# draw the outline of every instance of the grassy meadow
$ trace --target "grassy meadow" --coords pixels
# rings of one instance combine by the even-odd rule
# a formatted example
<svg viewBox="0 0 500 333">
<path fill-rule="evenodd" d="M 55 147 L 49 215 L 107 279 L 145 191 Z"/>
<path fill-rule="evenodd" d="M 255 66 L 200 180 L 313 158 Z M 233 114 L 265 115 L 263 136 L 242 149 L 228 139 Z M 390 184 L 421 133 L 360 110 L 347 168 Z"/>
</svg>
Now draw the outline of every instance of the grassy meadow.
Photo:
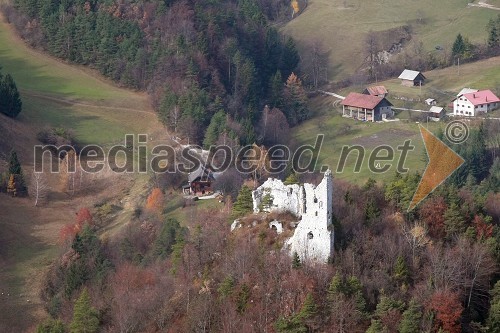
<svg viewBox="0 0 500 333">
<path fill-rule="evenodd" d="M 3 73 L 9 73 L 13 76 L 20 91 L 23 102 L 23 110 L 19 117 L 20 121 L 34 126 L 38 128 L 45 126 L 69 128 L 74 131 L 76 140 L 83 144 L 108 144 L 118 142 L 123 142 L 123 136 L 128 133 L 147 133 L 146 130 L 156 118 L 149 105 L 146 94 L 135 92 L 115 86 L 92 70 L 79 66 L 69 65 L 30 48 L 14 34 L 11 26 L 2 21 L 0 25 L 0 63 Z"/>
<path fill-rule="evenodd" d="M 369 177 L 373 177 L 380 181 L 386 180 L 393 176 L 400 154 L 396 147 L 403 144 L 405 140 L 410 139 L 415 148 L 408 156 L 406 166 L 412 170 L 423 172 L 425 165 L 423 161 L 424 147 L 417 122 L 409 120 L 417 114 L 403 111 L 396 115 L 400 122 L 380 123 L 371 123 L 363 122 L 341 117 L 342 109 L 334 97 L 317 96 L 310 102 L 310 109 L 314 117 L 294 129 L 294 137 L 300 143 L 314 143 L 318 132 L 325 134 L 325 140 L 319 158 L 318 169 L 323 165 L 327 165 L 333 169 L 337 168 L 343 146 L 359 144 L 366 148 L 365 159 L 360 173 L 354 173 L 354 168 L 356 153 L 352 153 L 347 161 L 346 167 L 342 173 L 334 176 L 360 184 L 365 182 Z M 457 68 L 453 67 L 431 71 L 424 73 L 429 80 L 422 88 L 402 86 L 400 80 L 393 79 L 377 83 L 386 86 L 389 91 L 388 99 L 396 106 L 427 110 L 430 108 L 423 101 L 430 97 L 437 99 L 439 105 L 446 106 L 464 86 L 480 89 L 490 89 L 496 93 L 500 93 L 500 56 L 482 61 L 460 66 L 460 76 Z M 395 161 L 392 168 L 388 172 L 374 176 L 368 169 L 368 158 L 373 148 L 382 144 L 387 144 L 394 148 L 395 154 Z M 338 93 L 344 96 L 353 91 L 361 92 L 365 86 L 358 86 L 344 89 Z M 431 122 L 424 125 L 432 131 L 445 124 Z M 397 98 L 419 100 L 423 102 L 407 102 Z"/>
<path fill-rule="evenodd" d="M 16 36 L 12 28 L 0 16 L 0 65 L 4 74 L 9 73 L 13 76 L 20 91 L 24 109 L 15 121 L 3 116 L 0 120 L 1 142 L 13 144 L 22 162 L 28 182 L 32 162 L 33 145 L 37 144 L 36 133 L 44 127 L 61 127 L 72 131 L 77 142 L 81 144 L 99 144 L 105 146 L 123 142 L 125 133 L 159 133 L 162 129 L 149 105 L 147 95 L 115 86 L 92 70 L 67 64 L 30 48 Z M 34 207 L 31 198 L 12 198 L 4 194 L 0 194 L 0 287 L 0 332 L 17 332 L 34 331 L 34 326 L 47 316 L 40 298 L 40 293 L 47 268 L 59 253 L 58 239 L 59 231 L 64 224 L 72 222 L 76 211 L 82 207 L 91 207 L 98 200 L 109 200 L 118 196 L 124 207 L 117 219 L 117 224 L 110 226 L 113 231 L 125 223 L 144 194 L 148 179 L 144 176 L 131 176 L 95 181 L 92 189 L 75 196 L 58 192 L 57 179 L 51 179 L 50 201 L 38 207 Z"/>
<path fill-rule="evenodd" d="M 282 28 L 283 32 L 292 36 L 298 40 L 298 44 L 303 48 L 314 40 L 321 40 L 329 56 L 329 64 L 328 79 L 335 81 L 352 75 L 362 64 L 367 54 L 365 44 L 366 35 L 369 31 L 380 32 L 406 25 L 411 25 L 413 30 L 412 41 L 407 47 L 411 49 L 411 43 L 421 41 L 427 51 L 440 52 L 434 49 L 438 45 L 449 50 L 457 34 L 461 33 L 472 41 L 478 43 L 485 42 L 487 37 L 486 26 L 487 22 L 498 15 L 500 11 L 485 8 L 467 7 L 468 3 L 478 1 L 466 0 L 423 0 L 419 1 L 411 0 L 387 0 L 379 1 L 357 0 L 310 0 L 308 6 L 303 13 L 288 23 Z"/>
</svg>

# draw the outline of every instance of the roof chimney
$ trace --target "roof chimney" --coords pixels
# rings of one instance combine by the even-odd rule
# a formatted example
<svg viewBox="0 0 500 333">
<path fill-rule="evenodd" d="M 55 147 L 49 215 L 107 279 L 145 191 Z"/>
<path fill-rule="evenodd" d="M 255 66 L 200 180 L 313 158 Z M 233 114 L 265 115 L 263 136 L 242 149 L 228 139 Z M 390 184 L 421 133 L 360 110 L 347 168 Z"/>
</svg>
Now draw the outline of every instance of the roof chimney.
<svg viewBox="0 0 500 333">
<path fill-rule="evenodd" d="M 473 98 L 476 98 L 476 96 L 474 92 L 473 94 Z"/>
</svg>

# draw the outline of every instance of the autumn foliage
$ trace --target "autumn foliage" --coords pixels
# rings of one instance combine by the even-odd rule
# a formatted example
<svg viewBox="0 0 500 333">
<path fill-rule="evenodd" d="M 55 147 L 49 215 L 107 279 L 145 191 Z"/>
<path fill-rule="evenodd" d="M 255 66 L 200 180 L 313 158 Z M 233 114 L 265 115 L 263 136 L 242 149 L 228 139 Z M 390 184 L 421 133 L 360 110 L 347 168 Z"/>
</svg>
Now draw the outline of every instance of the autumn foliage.
<svg viewBox="0 0 500 333">
<path fill-rule="evenodd" d="M 441 328 L 445 331 L 451 333 L 461 333 L 461 328 L 460 319 L 463 309 L 458 295 L 450 290 L 442 290 L 434 293 L 430 301 L 430 309 L 436 312 L 436 316 L 435 325 L 436 329 Z"/>
<path fill-rule="evenodd" d="M 420 209 L 420 215 L 422 220 L 428 227 L 429 233 L 431 237 L 437 238 L 441 238 L 445 236 L 445 227 L 444 229 L 445 221 L 444 214 L 448 208 L 446 202 L 443 197 L 437 196 L 429 199 L 425 201 L 422 205 Z"/>
<path fill-rule="evenodd" d="M 77 234 L 81 232 L 81 231 L 85 225 L 90 225 L 90 226 L 94 225 L 92 216 L 89 209 L 84 207 L 79 210 L 76 214 L 75 223 L 71 223 L 66 225 L 61 228 L 59 235 L 59 241 L 62 243 L 72 240 Z"/>
<path fill-rule="evenodd" d="M 160 212 L 162 208 L 164 201 L 164 195 L 160 188 L 154 188 L 150 194 L 147 199 L 146 205 L 146 209 L 151 211 Z"/>
</svg>

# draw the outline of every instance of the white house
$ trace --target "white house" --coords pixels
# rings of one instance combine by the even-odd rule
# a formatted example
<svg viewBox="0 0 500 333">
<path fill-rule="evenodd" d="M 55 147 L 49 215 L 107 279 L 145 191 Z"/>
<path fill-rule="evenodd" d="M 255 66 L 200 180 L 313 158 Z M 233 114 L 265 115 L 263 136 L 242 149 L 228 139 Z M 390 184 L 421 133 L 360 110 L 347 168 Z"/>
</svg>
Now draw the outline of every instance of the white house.
<svg viewBox="0 0 500 333">
<path fill-rule="evenodd" d="M 475 116 L 479 113 L 486 113 L 496 109 L 500 106 L 500 99 L 490 90 L 475 91 L 472 89 L 472 91 L 464 93 L 461 92 L 453 102 L 453 114 L 456 116 Z M 465 89 L 471 90 L 467 88 Z"/>
</svg>

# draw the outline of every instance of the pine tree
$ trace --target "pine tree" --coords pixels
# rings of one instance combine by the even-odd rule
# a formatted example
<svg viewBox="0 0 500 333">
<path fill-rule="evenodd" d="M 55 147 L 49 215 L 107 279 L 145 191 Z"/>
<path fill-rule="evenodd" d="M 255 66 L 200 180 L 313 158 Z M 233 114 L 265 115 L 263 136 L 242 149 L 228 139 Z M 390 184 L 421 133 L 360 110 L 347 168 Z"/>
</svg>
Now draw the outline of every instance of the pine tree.
<svg viewBox="0 0 500 333">
<path fill-rule="evenodd" d="M 497 281 L 493 288 L 490 292 L 492 298 L 490 302 L 490 306 L 489 315 L 487 320 L 487 324 L 489 328 L 489 332 L 500 332 L 500 281 Z"/>
<path fill-rule="evenodd" d="M 9 173 L 15 175 L 22 174 L 22 170 L 21 165 L 18 159 L 18 157 L 16 151 L 12 150 L 10 154 L 9 161 Z"/>
<path fill-rule="evenodd" d="M 399 333 L 417 333 L 421 331 L 419 325 L 422 315 L 420 307 L 416 301 L 412 299 L 409 303 L 408 308 L 403 312 L 399 327 Z"/>
<path fill-rule="evenodd" d="M 294 172 L 293 172 L 285 179 L 284 184 L 287 185 L 299 184 L 299 180 L 297 174 Z"/>
<path fill-rule="evenodd" d="M 274 198 L 273 197 L 270 193 L 266 193 L 262 198 L 261 202 L 259 206 L 259 210 L 262 211 L 268 212 L 270 209 L 272 207 Z"/>
<path fill-rule="evenodd" d="M 307 119 L 309 115 L 309 111 L 307 107 L 307 97 L 304 89 L 302 85 L 302 81 L 293 73 L 291 73 L 287 80 L 286 85 L 286 110 L 285 114 L 290 124 L 294 125 L 298 123 Z"/>
<path fill-rule="evenodd" d="M 98 331 L 99 325 L 99 319 L 97 311 L 91 306 L 91 302 L 90 297 L 86 288 L 84 288 L 81 294 L 75 303 L 73 314 L 73 321 L 71 322 L 70 331 L 72 333 L 94 333 Z"/>
<path fill-rule="evenodd" d="M 213 116 L 207 129 L 203 143 L 204 147 L 208 149 L 211 146 L 216 144 L 219 137 L 224 131 L 226 128 L 226 115 L 222 109 Z"/>
<path fill-rule="evenodd" d="M 299 318 L 304 319 L 309 319 L 313 317 L 317 312 L 317 307 L 314 300 L 312 293 L 308 293 L 305 299 L 301 309 L 298 315 Z"/>
<path fill-rule="evenodd" d="M 465 232 L 466 228 L 465 220 L 457 204 L 452 203 L 446 211 L 444 215 L 445 221 L 445 227 L 446 233 L 448 238 L 461 234 Z"/>
<path fill-rule="evenodd" d="M 366 333 L 387 333 L 387 329 L 383 326 L 381 321 L 376 319 L 373 319 L 372 318 L 370 327 L 366 330 Z"/>
<path fill-rule="evenodd" d="M 452 50 L 452 55 L 455 57 L 459 57 L 463 55 L 465 51 L 465 47 L 466 48 L 464 40 L 461 34 L 458 34 L 453 45 Z"/>
<path fill-rule="evenodd" d="M 269 89 L 269 102 L 271 106 L 271 108 L 281 108 L 283 105 L 283 94 L 284 84 L 281 73 L 282 72 L 278 71 L 270 78 Z"/>
<path fill-rule="evenodd" d="M 22 169 L 16 153 L 13 149 L 10 154 L 9 161 L 9 170 L 8 168 L 9 175 L 9 179 L 7 191 L 13 195 L 11 196 L 25 196 L 27 192 L 27 188 L 26 187 Z"/>
<path fill-rule="evenodd" d="M 286 42 L 283 48 L 283 52 L 281 62 L 280 70 L 283 77 L 288 77 L 296 68 L 300 62 L 300 58 L 295 42 L 293 38 L 289 37 Z"/>
<path fill-rule="evenodd" d="M 60 320 L 49 319 L 47 320 L 37 326 L 36 333 L 64 333 L 65 331 L 64 325 L 62 321 Z"/>
<path fill-rule="evenodd" d="M 406 283 L 408 279 L 409 275 L 409 273 L 407 265 L 403 256 L 399 255 L 394 266 L 394 279 L 400 283 Z"/>
<path fill-rule="evenodd" d="M 327 298 L 329 302 L 333 302 L 337 297 L 339 294 L 343 292 L 343 282 L 341 277 L 338 272 L 332 279 L 329 286 L 327 293 Z"/>
<path fill-rule="evenodd" d="M 11 75 L 7 74 L 4 78 L 0 74 L 0 111 L 10 117 L 15 118 L 21 112 L 22 106 L 22 102 L 16 85 Z"/>
<path fill-rule="evenodd" d="M 245 185 L 243 185 L 239 193 L 236 201 L 233 206 L 233 216 L 236 217 L 241 217 L 251 212 L 253 208 L 253 204 L 252 193 L 249 187 Z"/>
<path fill-rule="evenodd" d="M 295 269 L 299 269 L 302 265 L 300 258 L 297 252 L 296 251 L 293 253 L 292 264 L 292 268 Z"/>
</svg>

